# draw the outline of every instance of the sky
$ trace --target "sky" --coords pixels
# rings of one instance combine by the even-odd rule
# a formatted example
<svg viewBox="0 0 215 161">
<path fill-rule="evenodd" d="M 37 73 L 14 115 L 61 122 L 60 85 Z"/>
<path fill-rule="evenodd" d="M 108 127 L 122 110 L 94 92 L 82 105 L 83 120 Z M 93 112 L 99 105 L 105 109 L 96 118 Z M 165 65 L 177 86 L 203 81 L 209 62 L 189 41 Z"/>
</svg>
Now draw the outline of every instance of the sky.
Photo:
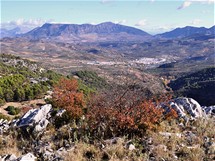
<svg viewBox="0 0 215 161">
<path fill-rule="evenodd" d="M 11 29 L 18 26 L 26 30 L 34 28 L 42 25 L 45 23 L 55 23 L 78 24 L 90 23 L 91 24 L 98 24 L 104 22 L 112 22 L 134 27 L 141 29 L 149 33 L 154 34 L 160 33 L 171 30 L 177 27 L 193 26 L 200 27 L 204 26 L 208 28 L 214 25 L 215 20 L 214 17 L 214 10 L 215 0 L 171 0 L 167 1 L 161 0 L 141 0 L 137 1 L 113 0 L 87 0 L 83 1 L 67 0 L 48 0 L 44 1 L 40 0 L 28 0 L 24 1 L 18 0 L 0 0 L 1 14 L 0 18 L 1 28 Z"/>
</svg>

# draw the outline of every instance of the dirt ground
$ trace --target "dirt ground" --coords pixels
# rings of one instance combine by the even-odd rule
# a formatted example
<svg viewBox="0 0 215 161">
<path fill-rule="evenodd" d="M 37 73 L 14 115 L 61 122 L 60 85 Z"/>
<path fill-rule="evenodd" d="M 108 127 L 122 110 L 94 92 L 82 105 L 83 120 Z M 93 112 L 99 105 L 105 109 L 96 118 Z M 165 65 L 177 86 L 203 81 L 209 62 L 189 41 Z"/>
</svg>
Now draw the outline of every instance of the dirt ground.
<svg viewBox="0 0 215 161">
<path fill-rule="evenodd" d="M 9 106 L 13 106 L 17 108 L 29 107 L 36 108 L 37 108 L 39 104 L 45 104 L 45 103 L 44 99 L 37 99 L 35 100 L 28 101 L 18 102 L 8 102 L 6 103 L 2 106 L 0 106 L 0 113 L 1 113 L 8 116 L 12 117 L 14 116 L 9 115 L 7 111 L 5 109 Z"/>
</svg>

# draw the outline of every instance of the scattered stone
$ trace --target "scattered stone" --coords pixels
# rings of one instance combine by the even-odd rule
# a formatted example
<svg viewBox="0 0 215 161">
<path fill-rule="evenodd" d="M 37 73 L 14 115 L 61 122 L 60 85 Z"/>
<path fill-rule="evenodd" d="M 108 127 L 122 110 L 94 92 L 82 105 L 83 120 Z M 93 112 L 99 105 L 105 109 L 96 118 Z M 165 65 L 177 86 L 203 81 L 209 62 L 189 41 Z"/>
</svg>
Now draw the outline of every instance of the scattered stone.
<svg viewBox="0 0 215 161">
<path fill-rule="evenodd" d="M 211 116 L 215 116 L 215 105 L 213 106 L 208 106 L 210 107 L 204 106 L 202 106 L 203 109 L 206 114 Z"/>
<path fill-rule="evenodd" d="M 131 151 L 135 150 L 135 146 L 132 144 L 130 144 L 128 148 L 130 151 Z"/>
<path fill-rule="evenodd" d="M 2 158 L 1 159 L 0 157 L 1 161 L 16 161 L 17 159 L 17 157 L 13 154 L 10 154 L 6 155 Z"/>
<path fill-rule="evenodd" d="M 163 136 L 168 137 L 173 136 L 173 135 L 178 137 L 181 138 L 182 136 L 182 134 L 180 133 L 175 133 L 163 132 L 159 132 L 159 134 L 161 134 Z"/>
<path fill-rule="evenodd" d="M 1 119 L 0 122 L 0 134 L 2 134 L 7 131 L 10 127 L 10 122 L 6 120 Z"/>
<path fill-rule="evenodd" d="M 61 109 L 57 112 L 56 116 L 61 117 L 64 112 L 66 112 L 66 110 L 65 109 Z"/>
<path fill-rule="evenodd" d="M 35 161 L 37 159 L 32 153 L 28 153 L 24 155 L 19 158 L 18 157 L 18 161 Z"/>
</svg>

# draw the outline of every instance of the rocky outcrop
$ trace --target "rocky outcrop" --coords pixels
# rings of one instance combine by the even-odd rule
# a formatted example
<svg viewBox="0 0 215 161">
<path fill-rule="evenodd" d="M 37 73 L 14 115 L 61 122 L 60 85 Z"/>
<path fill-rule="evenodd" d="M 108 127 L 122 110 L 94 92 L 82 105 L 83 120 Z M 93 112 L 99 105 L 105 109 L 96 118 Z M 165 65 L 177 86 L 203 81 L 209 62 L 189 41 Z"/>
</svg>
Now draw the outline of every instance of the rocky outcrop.
<svg viewBox="0 0 215 161">
<path fill-rule="evenodd" d="M 204 110 L 203 112 L 202 108 L 198 102 L 191 98 L 187 98 L 184 97 L 180 98 L 174 99 L 174 101 L 170 102 L 170 106 L 175 109 L 180 117 L 183 117 L 187 115 L 188 114 L 192 117 L 196 118 L 197 117 L 204 117 L 205 115 Z"/>
<path fill-rule="evenodd" d="M 43 106 L 42 106 L 38 109 L 34 109 L 30 110 L 22 117 L 16 122 L 15 126 L 20 127 L 33 127 L 35 132 L 40 132 L 44 130 L 47 126 L 49 122 L 48 120 L 50 117 L 50 113 L 52 106 L 53 105 L 48 104 Z"/>
<path fill-rule="evenodd" d="M 179 97 L 169 102 L 169 106 L 163 106 L 164 109 L 167 113 L 172 107 L 175 110 L 180 118 L 184 118 L 185 120 L 197 118 L 202 117 L 214 116 L 215 114 L 215 106 L 203 107 L 196 101 L 194 99 L 190 98 L 183 97 Z"/>
</svg>

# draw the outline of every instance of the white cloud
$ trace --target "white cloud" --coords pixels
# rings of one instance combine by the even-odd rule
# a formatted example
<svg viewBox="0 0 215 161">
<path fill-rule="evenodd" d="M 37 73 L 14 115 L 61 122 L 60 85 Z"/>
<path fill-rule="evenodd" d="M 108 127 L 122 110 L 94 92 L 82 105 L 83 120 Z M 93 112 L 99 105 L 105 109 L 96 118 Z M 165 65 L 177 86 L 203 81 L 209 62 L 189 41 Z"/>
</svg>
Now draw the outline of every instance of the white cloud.
<svg viewBox="0 0 215 161">
<path fill-rule="evenodd" d="M 1 26 L 2 28 L 6 27 L 4 28 L 9 28 L 15 26 L 31 27 L 36 27 L 48 22 L 51 22 L 52 20 L 34 19 L 30 19 L 28 20 L 20 18 L 21 19 L 13 20 L 14 21 L 9 21 L 1 23 Z"/>
<path fill-rule="evenodd" d="M 119 24 L 124 24 L 128 21 L 124 19 L 125 20 L 115 21 L 114 22 L 114 23 Z"/>
<path fill-rule="evenodd" d="M 179 9 L 183 9 L 188 7 L 192 5 L 191 4 L 195 3 L 199 2 L 197 3 L 206 4 L 214 4 L 215 2 L 215 0 L 185 0 L 182 5 L 177 8 Z"/>
<path fill-rule="evenodd" d="M 199 19 L 195 19 L 193 20 L 192 20 L 190 24 L 193 25 L 198 25 L 203 21 Z"/>
<path fill-rule="evenodd" d="M 51 20 L 35 19 L 30 19 L 26 20 L 26 19 L 21 18 L 16 20 L 11 21 L 3 22 L 0 24 L 0 28 L 11 29 L 18 27 L 21 29 L 21 32 L 26 32 L 36 27 L 43 25 L 45 23 L 49 23 L 53 21 Z"/>
<path fill-rule="evenodd" d="M 136 26 L 142 27 L 146 25 L 147 24 L 147 20 L 145 19 L 141 19 L 143 20 L 139 20 L 135 25 Z"/>
<path fill-rule="evenodd" d="M 179 9 L 183 9 L 190 6 L 192 3 L 191 1 L 185 1 L 185 3 L 184 1 L 182 5 L 177 8 Z"/>
<path fill-rule="evenodd" d="M 116 0 L 101 0 L 101 3 L 104 4 L 108 4 L 114 2 Z"/>
</svg>

